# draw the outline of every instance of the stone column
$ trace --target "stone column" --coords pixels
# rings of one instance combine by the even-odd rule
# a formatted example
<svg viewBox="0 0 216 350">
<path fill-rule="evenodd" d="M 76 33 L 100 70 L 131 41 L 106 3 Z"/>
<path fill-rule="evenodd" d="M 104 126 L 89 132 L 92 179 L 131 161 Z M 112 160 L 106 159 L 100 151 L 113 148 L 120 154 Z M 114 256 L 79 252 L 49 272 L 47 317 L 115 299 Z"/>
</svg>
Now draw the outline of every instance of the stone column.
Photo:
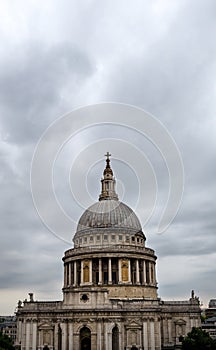
<svg viewBox="0 0 216 350">
<path fill-rule="evenodd" d="M 112 284 L 112 265 L 111 258 L 108 258 L 108 284 Z"/>
<path fill-rule="evenodd" d="M 101 337 L 101 321 L 98 321 L 97 326 L 97 350 L 102 350 Z"/>
<path fill-rule="evenodd" d="M 25 320 L 22 324 L 21 335 L 21 343 L 25 345 L 25 331 L 26 327 L 25 329 L 26 325 Z"/>
<path fill-rule="evenodd" d="M 172 320 L 170 319 L 168 319 L 168 337 L 169 343 L 172 343 Z"/>
<path fill-rule="evenodd" d="M 64 287 L 66 287 L 67 283 L 67 266 L 65 262 L 64 267 Z"/>
<path fill-rule="evenodd" d="M 156 269 L 156 262 L 154 265 L 154 272 L 155 284 L 157 284 L 157 280 Z"/>
<path fill-rule="evenodd" d="M 74 261 L 74 286 L 78 285 L 77 284 L 77 263 L 78 262 Z"/>
<path fill-rule="evenodd" d="M 69 265 L 67 262 L 66 269 L 66 286 L 68 286 L 69 282 Z"/>
<path fill-rule="evenodd" d="M 69 323 L 69 350 L 73 350 L 73 323 Z"/>
<path fill-rule="evenodd" d="M 98 284 L 101 285 L 102 283 L 102 260 L 103 259 L 99 258 L 99 280 Z"/>
<path fill-rule="evenodd" d="M 143 284 L 147 283 L 146 282 L 146 263 L 144 259 L 143 261 Z"/>
<path fill-rule="evenodd" d="M 110 331 L 108 334 L 108 350 L 112 350 L 112 334 Z"/>
<path fill-rule="evenodd" d="M 105 350 L 109 350 L 108 337 L 108 323 L 105 323 L 104 326 L 105 330 L 104 335 L 104 343 L 105 347 L 104 348 Z"/>
<path fill-rule="evenodd" d="M 128 259 L 128 282 L 131 283 L 131 261 L 132 260 Z"/>
<path fill-rule="evenodd" d="M 153 285 L 154 281 L 154 265 L 151 261 L 151 282 Z"/>
<path fill-rule="evenodd" d="M 74 263 L 75 262 L 71 261 L 71 286 L 73 286 L 74 282 Z"/>
<path fill-rule="evenodd" d="M 164 326 L 162 328 L 164 336 L 163 337 L 164 344 L 168 344 L 169 337 L 168 336 L 168 322 L 167 318 L 164 318 L 163 321 L 162 325 Z"/>
<path fill-rule="evenodd" d="M 154 325 L 154 321 L 150 321 L 150 346 L 151 350 L 155 350 L 155 336 Z"/>
<path fill-rule="evenodd" d="M 139 269 L 139 261 L 137 258 L 136 263 L 136 283 L 139 284 L 140 284 L 140 280 Z"/>
<path fill-rule="evenodd" d="M 61 323 L 62 335 L 62 350 L 67 350 L 67 324 L 65 323 Z"/>
<path fill-rule="evenodd" d="M 35 321 L 33 321 L 32 332 L 32 350 L 36 350 L 37 348 L 37 322 Z"/>
<path fill-rule="evenodd" d="M 155 276 L 155 265 L 153 262 L 152 264 L 153 278 L 152 282 L 154 285 L 156 281 Z"/>
<path fill-rule="evenodd" d="M 143 344 L 144 350 L 148 350 L 148 324 L 146 319 L 143 323 Z"/>
<path fill-rule="evenodd" d="M 39 349 L 43 349 L 43 331 L 41 330 L 40 329 L 38 337 L 39 339 L 39 348 L 38 346 Z"/>
<path fill-rule="evenodd" d="M 89 283 L 92 284 L 92 259 L 90 259 L 89 262 Z"/>
<path fill-rule="evenodd" d="M 118 268 L 119 272 L 118 270 L 119 274 L 118 272 L 119 283 L 122 283 L 122 275 L 121 264 L 121 260 L 119 257 L 118 262 Z"/>
<path fill-rule="evenodd" d="M 155 320 L 154 331 L 155 329 L 155 349 L 159 350 L 160 348 L 161 350 L 161 339 L 160 324 L 160 320 L 161 319 L 157 318 Z"/>
<path fill-rule="evenodd" d="M 159 319 L 158 322 L 158 349 L 161 349 L 161 323 Z"/>
<path fill-rule="evenodd" d="M 104 349 L 107 350 L 112 350 L 112 333 L 110 331 L 110 325 L 109 323 L 105 323 L 104 341 L 104 345 L 105 345 Z"/>
<path fill-rule="evenodd" d="M 151 285 L 152 283 L 152 262 L 149 262 L 149 281 Z"/>
<path fill-rule="evenodd" d="M 22 322 L 20 319 L 18 322 L 17 338 L 18 343 L 20 343 L 22 338 Z"/>
<path fill-rule="evenodd" d="M 83 260 L 81 260 L 81 281 L 80 283 L 82 286 L 83 282 Z"/>
<path fill-rule="evenodd" d="M 80 338 L 79 333 L 74 333 L 74 335 L 73 346 L 74 350 L 80 349 Z"/>
<path fill-rule="evenodd" d="M 119 349 L 124 349 L 123 345 L 122 344 L 122 337 L 123 336 L 122 332 L 123 334 L 122 330 L 123 328 L 121 323 L 120 322 L 118 326 L 119 330 Z"/>
<path fill-rule="evenodd" d="M 26 344 L 25 349 L 28 350 L 29 350 L 30 344 L 30 323 L 28 320 L 26 323 L 26 342 L 25 342 Z"/>
<path fill-rule="evenodd" d="M 56 323 L 55 322 L 54 331 L 54 350 L 56 350 L 57 349 L 58 350 L 58 324 Z"/>
<path fill-rule="evenodd" d="M 68 285 L 71 286 L 71 261 L 68 266 Z"/>
<path fill-rule="evenodd" d="M 69 263 L 67 263 L 67 287 L 69 284 Z"/>
</svg>

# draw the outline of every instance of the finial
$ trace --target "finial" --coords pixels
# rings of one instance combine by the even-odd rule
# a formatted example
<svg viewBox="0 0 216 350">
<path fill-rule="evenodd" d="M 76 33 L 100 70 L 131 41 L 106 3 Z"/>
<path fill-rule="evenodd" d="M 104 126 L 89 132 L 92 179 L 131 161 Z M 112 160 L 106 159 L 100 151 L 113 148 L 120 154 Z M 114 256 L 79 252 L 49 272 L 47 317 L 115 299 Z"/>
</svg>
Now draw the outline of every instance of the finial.
<svg viewBox="0 0 216 350">
<path fill-rule="evenodd" d="M 106 163 L 106 169 L 109 169 L 110 167 L 110 158 L 109 158 L 111 155 L 108 151 L 105 155 L 106 158 L 107 156 Z"/>
<path fill-rule="evenodd" d="M 109 152 L 108 152 L 104 155 L 107 157 L 108 160 L 111 155 Z"/>
<path fill-rule="evenodd" d="M 113 199 L 118 200 L 118 197 L 116 193 L 115 192 L 115 180 L 113 176 L 113 172 L 110 166 L 110 157 L 111 155 L 108 151 L 105 155 L 106 159 L 106 168 L 104 169 L 103 176 L 104 176 L 102 180 L 101 179 L 102 185 L 102 191 L 99 197 L 99 200 L 109 199 Z"/>
</svg>

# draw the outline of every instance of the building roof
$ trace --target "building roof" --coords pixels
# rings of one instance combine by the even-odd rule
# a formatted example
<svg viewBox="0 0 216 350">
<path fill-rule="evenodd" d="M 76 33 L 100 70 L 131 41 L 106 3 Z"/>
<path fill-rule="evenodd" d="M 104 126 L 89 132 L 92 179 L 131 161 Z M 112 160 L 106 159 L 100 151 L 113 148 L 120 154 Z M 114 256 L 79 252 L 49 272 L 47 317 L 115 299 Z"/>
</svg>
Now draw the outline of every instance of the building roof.
<svg viewBox="0 0 216 350">
<path fill-rule="evenodd" d="M 142 231 L 142 228 L 138 218 L 131 208 L 122 202 L 110 199 L 111 200 L 102 200 L 94 204 L 87 209 L 82 215 L 79 221 L 77 228 L 77 232 L 87 229 L 92 228 L 127 228 L 132 229 L 138 231 Z"/>
<path fill-rule="evenodd" d="M 92 229 L 107 229 L 105 228 L 125 229 L 133 234 L 136 232 L 142 232 L 142 228 L 139 219 L 131 208 L 122 202 L 118 201 L 118 196 L 115 191 L 115 179 L 110 164 L 110 155 L 107 151 L 106 158 L 107 156 L 105 169 L 103 173 L 103 178 L 101 179 L 102 187 L 101 193 L 99 197 L 99 201 L 90 206 L 82 215 L 78 223 L 76 234 L 76 236 L 81 232 Z"/>
</svg>

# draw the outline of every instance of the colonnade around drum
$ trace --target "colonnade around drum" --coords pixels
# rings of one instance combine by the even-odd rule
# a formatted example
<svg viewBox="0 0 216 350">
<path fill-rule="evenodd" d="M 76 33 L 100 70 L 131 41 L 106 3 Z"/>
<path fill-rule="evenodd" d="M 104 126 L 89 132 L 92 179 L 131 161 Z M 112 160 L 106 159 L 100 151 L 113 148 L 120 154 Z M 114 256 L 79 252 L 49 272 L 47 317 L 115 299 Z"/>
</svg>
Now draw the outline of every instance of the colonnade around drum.
<svg viewBox="0 0 216 350">
<path fill-rule="evenodd" d="M 83 259 L 79 259 L 65 262 L 64 271 L 64 287 L 72 286 L 99 285 L 112 285 L 121 284 L 144 285 L 151 285 L 156 286 L 155 261 L 136 258 L 120 258 L 116 257 L 104 257 Z"/>
</svg>

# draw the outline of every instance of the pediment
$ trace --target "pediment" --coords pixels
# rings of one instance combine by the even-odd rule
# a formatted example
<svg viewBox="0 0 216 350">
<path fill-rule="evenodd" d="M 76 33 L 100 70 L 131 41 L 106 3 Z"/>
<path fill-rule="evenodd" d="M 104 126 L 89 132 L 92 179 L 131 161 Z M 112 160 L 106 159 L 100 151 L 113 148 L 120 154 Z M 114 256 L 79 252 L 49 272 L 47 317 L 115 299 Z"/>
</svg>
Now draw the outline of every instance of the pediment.
<svg viewBox="0 0 216 350">
<path fill-rule="evenodd" d="M 186 321 L 182 319 L 178 319 L 180 320 L 176 320 L 175 323 L 177 325 L 186 325 Z"/>
<path fill-rule="evenodd" d="M 141 324 L 139 319 L 131 319 L 133 320 L 129 321 L 128 325 L 125 327 L 128 329 L 134 329 L 139 328 L 143 325 Z"/>
<path fill-rule="evenodd" d="M 54 326 L 52 324 L 45 322 L 38 325 L 39 330 L 43 330 L 41 329 L 46 330 L 50 330 L 54 328 Z"/>
</svg>

